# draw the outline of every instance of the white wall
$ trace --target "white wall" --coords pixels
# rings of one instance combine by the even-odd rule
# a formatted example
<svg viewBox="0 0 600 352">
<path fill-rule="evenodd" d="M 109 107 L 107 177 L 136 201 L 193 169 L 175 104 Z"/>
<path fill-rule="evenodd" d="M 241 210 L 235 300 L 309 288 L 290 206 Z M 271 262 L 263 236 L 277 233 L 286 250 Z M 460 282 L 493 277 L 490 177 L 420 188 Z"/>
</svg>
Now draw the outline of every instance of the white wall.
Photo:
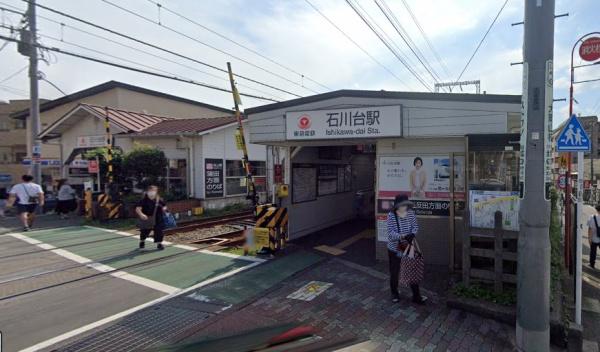
<svg viewBox="0 0 600 352">
<path fill-rule="evenodd" d="M 449 100 L 435 99 L 433 93 L 430 98 L 416 99 L 382 98 L 348 97 L 341 97 L 256 113 L 249 115 L 250 133 L 250 142 L 263 143 L 286 142 L 285 114 L 289 111 L 302 111 L 338 108 L 347 108 L 359 106 L 402 105 L 402 117 L 403 133 L 405 137 L 454 136 L 462 136 L 469 133 L 508 133 L 507 112 L 518 113 L 520 109 L 520 103 L 501 102 L 506 98 L 491 95 L 486 98 L 493 102 L 469 101 L 479 99 L 487 99 L 482 95 L 473 97 L 466 95 L 465 101 Z"/>
</svg>

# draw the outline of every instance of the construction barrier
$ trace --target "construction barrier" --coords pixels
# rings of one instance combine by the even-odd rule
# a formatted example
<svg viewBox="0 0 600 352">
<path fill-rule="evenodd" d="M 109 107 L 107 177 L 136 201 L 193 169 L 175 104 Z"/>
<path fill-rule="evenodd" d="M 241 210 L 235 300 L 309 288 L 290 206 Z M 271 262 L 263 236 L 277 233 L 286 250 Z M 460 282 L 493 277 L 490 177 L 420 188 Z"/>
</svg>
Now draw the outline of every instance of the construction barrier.
<svg viewBox="0 0 600 352">
<path fill-rule="evenodd" d="M 254 240 L 256 248 L 260 250 L 267 248 L 271 251 L 275 251 L 284 247 L 287 231 L 288 215 L 287 208 L 277 207 L 270 204 L 256 206 L 256 219 L 254 231 Z"/>
<path fill-rule="evenodd" d="M 98 218 L 101 220 L 109 220 L 121 218 L 121 214 L 122 212 L 123 206 L 122 202 L 118 201 L 113 201 L 109 194 L 104 193 L 99 195 L 98 196 Z"/>
</svg>

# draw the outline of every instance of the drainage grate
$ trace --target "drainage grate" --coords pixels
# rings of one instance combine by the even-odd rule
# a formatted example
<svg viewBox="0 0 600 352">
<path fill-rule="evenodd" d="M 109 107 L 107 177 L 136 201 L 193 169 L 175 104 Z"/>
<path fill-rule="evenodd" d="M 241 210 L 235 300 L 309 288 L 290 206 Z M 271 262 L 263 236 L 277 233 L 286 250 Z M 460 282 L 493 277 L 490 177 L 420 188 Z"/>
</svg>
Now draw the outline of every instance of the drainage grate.
<svg viewBox="0 0 600 352">
<path fill-rule="evenodd" d="M 117 351 L 121 352 L 138 350 L 172 342 L 172 338 L 187 330 L 194 328 L 213 315 L 196 309 L 189 309 L 192 305 L 182 299 L 174 304 L 163 304 L 142 310 L 103 330 L 79 341 L 58 350 L 66 352 L 87 351 Z"/>
</svg>

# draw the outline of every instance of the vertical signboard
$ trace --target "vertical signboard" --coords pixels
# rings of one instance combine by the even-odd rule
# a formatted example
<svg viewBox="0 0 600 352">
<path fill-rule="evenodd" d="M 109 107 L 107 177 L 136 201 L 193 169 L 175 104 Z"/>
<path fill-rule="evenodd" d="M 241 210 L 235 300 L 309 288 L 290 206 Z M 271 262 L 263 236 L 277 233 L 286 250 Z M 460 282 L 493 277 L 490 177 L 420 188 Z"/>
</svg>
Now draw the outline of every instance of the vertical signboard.
<svg viewBox="0 0 600 352">
<path fill-rule="evenodd" d="M 550 198 L 550 190 L 552 183 L 552 166 L 553 162 L 552 157 L 552 144 L 551 139 L 552 133 L 553 111 L 553 61 L 549 59 L 546 63 L 545 82 L 545 97 L 544 128 L 545 126 L 544 135 L 544 173 L 545 197 L 548 201 Z"/>
<path fill-rule="evenodd" d="M 205 198 L 224 197 L 223 159 L 214 159 L 206 158 L 205 161 Z"/>
<path fill-rule="evenodd" d="M 527 132 L 527 122 L 528 100 L 528 63 L 524 61 L 523 66 L 523 78 L 522 95 L 521 118 L 520 143 L 519 177 L 519 195 L 521 199 L 524 198 L 525 189 L 526 165 Z"/>
</svg>

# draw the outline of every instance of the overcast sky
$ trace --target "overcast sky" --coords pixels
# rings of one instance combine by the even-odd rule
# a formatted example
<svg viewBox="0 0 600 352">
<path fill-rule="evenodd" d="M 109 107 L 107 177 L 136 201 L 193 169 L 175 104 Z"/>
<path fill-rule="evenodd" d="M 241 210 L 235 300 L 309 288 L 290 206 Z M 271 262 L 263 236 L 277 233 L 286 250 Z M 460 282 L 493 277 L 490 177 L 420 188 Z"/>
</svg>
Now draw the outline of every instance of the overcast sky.
<svg viewBox="0 0 600 352">
<path fill-rule="evenodd" d="M 375 58 L 393 72 L 397 78 L 373 61 L 339 32 L 303 0 L 157 0 L 164 6 L 159 15 L 158 7 L 149 0 L 109 0 L 163 25 L 170 27 L 208 45 L 204 45 L 118 9 L 101 0 L 37 0 L 42 4 L 225 69 L 227 60 L 232 62 L 234 72 L 302 96 L 338 89 L 357 89 L 401 91 L 425 91 L 425 87 L 405 68 L 365 25 L 344 0 L 309 0 Z M 401 0 L 385 0 L 392 11 L 444 82 L 455 80 L 493 19 L 505 0 L 406 0 L 446 67 L 442 66 L 428 47 Z M 65 23 L 65 27 L 42 18 L 37 21 L 42 44 L 149 70 L 158 70 L 224 88 L 228 87 L 227 76 L 222 72 L 157 51 L 40 9 L 38 15 Z M 510 26 L 523 19 L 523 0 L 509 0 L 495 25 L 461 80 L 481 80 L 482 89 L 490 94 L 520 94 L 522 66 L 509 63 L 522 61 L 523 26 Z M 116 80 L 228 108 L 232 106 L 231 94 L 127 71 L 57 54 L 50 54 L 40 68 L 47 78 L 68 94 L 111 80 Z M 568 98 L 570 50 L 575 40 L 585 33 L 600 29 L 597 15 L 600 11 L 600 0 L 556 0 L 556 14 L 569 12 L 569 16 L 557 19 L 555 25 L 555 98 Z M 0 100 L 25 98 L 28 93 L 27 69 L 5 81 L 5 79 L 27 66 L 27 60 L 16 52 L 16 45 L 10 44 L 0 50 Z M 433 88 L 433 79 L 419 63 L 372 0 L 358 0 L 359 4 L 394 41 L 429 87 Z M 600 113 L 600 82 L 576 85 L 576 112 L 586 115 Z M 291 99 L 291 95 L 240 79 L 240 91 L 280 100 Z M 170 14 L 166 9 L 180 13 L 207 27 L 260 53 L 270 61 L 244 49 L 196 25 Z M 153 53 L 176 63 L 157 58 L 75 30 L 69 25 Z M 600 66 L 577 70 L 576 80 L 600 78 Z M 40 82 L 41 97 L 53 99 L 63 95 L 46 82 Z M 568 116 L 567 102 L 556 102 L 555 126 Z M 19 16 L 2 12 L 2 25 L 19 25 Z M 27 4 L 20 0 L 0 0 L 0 8 L 7 5 L 23 10 Z M 267 102 L 243 97 L 244 107 L 261 105 Z M 222 50 L 250 63 L 246 63 L 214 49 Z M 0 34 L 9 35 L 9 30 L 1 29 Z M 464 91 L 475 92 L 470 86 Z"/>
</svg>

